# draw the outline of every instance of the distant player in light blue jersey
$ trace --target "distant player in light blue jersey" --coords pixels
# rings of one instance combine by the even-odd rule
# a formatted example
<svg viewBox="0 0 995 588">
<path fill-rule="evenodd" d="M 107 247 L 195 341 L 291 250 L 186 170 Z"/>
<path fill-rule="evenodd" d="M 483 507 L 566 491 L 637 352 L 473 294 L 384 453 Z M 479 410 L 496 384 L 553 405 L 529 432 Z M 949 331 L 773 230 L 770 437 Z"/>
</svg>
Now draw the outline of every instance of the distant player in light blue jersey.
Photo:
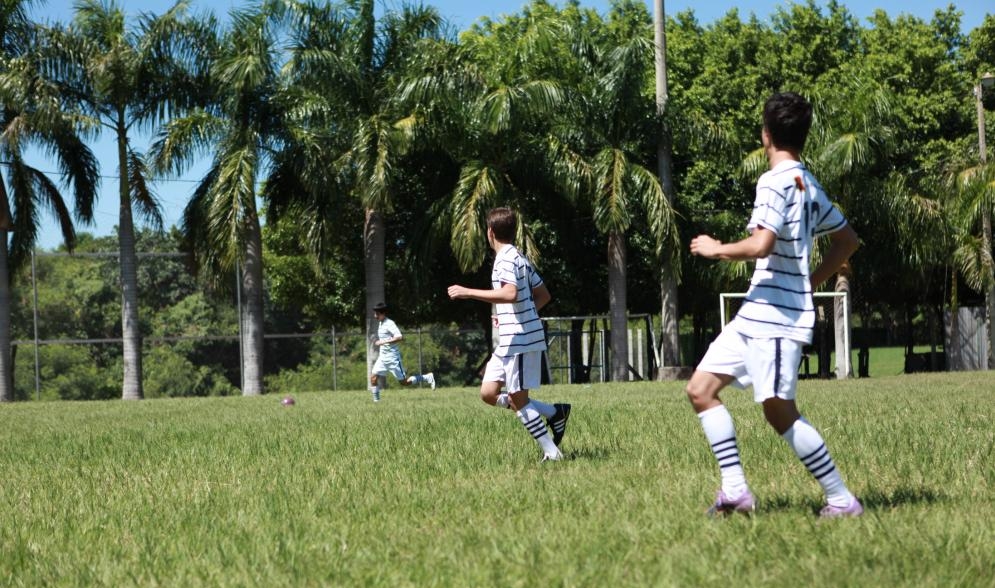
<svg viewBox="0 0 995 588">
<path fill-rule="evenodd" d="M 802 346 L 811 342 L 815 318 L 812 291 L 834 273 L 858 247 L 858 237 L 799 158 L 812 121 L 812 106 L 798 94 L 787 92 L 773 95 L 764 106 L 762 142 L 771 168 L 758 179 L 753 213 L 747 225 L 748 237 L 735 243 L 724 243 L 703 234 L 691 240 L 691 254 L 721 260 L 757 260 L 744 305 L 708 349 L 685 389 L 720 467 L 721 487 L 709 514 L 754 511 L 754 498 L 745 479 L 732 418 L 718 396 L 728 383 L 741 387 L 753 384 L 755 402 L 761 403 L 767 421 L 784 439 L 823 488 L 827 503 L 820 513 L 822 517 L 860 516 L 862 505 L 847 488 L 819 432 L 799 414 L 795 401 Z M 810 272 L 809 263 L 815 238 L 828 233 L 831 243 L 819 266 Z"/>
<path fill-rule="evenodd" d="M 496 305 L 495 320 L 499 335 L 499 343 L 486 367 L 480 392 L 482 401 L 490 405 L 513 409 L 526 429 L 535 439 L 543 453 L 543 461 L 555 461 L 563 458 L 558 446 L 564 434 L 571 407 L 568 403 L 551 405 L 530 398 L 529 391 L 539 389 L 541 377 L 541 358 L 546 348 L 545 333 L 537 312 L 551 300 L 551 296 L 541 277 L 513 244 L 517 228 L 517 215 L 510 208 L 494 208 L 487 215 L 487 241 L 496 255 L 492 270 L 492 290 L 472 289 L 457 285 L 447 288 L 451 299 L 473 299 Z M 553 434 L 548 434 L 547 423 Z"/>
<path fill-rule="evenodd" d="M 379 348 L 378 358 L 374 364 L 370 378 L 370 389 L 374 402 L 379 402 L 382 390 L 386 383 L 387 374 L 393 375 L 399 383 L 405 386 L 416 383 L 427 383 L 432 389 L 436 389 L 436 381 L 433 373 L 407 376 L 403 367 L 400 351 L 397 345 L 404 337 L 393 320 L 387 318 L 388 306 L 382 302 L 374 306 L 374 315 L 379 322 L 377 333 L 377 338 L 373 344 Z"/>
</svg>

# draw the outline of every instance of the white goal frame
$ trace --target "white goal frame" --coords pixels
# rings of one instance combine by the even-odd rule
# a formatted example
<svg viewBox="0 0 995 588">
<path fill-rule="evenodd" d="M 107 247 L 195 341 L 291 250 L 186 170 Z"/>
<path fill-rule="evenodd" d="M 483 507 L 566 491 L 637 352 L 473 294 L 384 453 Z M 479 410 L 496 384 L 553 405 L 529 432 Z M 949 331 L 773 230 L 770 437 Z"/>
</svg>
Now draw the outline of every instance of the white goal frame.
<svg viewBox="0 0 995 588">
<path fill-rule="evenodd" d="M 843 310 L 844 343 L 846 351 L 843 355 L 843 366 L 838 366 L 843 368 L 842 376 L 837 375 L 838 378 L 848 378 L 852 371 L 851 358 L 852 349 L 850 331 L 850 316 L 849 293 L 845 291 L 839 292 L 813 292 L 813 298 L 842 298 Z M 724 328 L 731 318 L 726 316 L 726 307 L 727 299 L 736 298 L 746 298 L 747 292 L 727 292 L 719 294 L 720 325 Z M 839 362 L 839 357 L 841 354 L 837 354 L 837 362 Z"/>
</svg>

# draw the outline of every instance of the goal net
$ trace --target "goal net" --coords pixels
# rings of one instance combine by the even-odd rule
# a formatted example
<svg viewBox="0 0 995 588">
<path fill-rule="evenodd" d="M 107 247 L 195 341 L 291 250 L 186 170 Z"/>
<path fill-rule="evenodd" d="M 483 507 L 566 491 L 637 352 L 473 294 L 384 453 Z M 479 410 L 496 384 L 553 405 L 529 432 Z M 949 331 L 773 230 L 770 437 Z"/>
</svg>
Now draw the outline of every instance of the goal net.
<svg viewBox="0 0 995 588">
<path fill-rule="evenodd" d="M 813 294 L 816 317 L 812 344 L 804 346 L 802 360 L 799 369 L 801 378 L 811 377 L 834 378 L 843 379 L 852 376 L 850 329 L 850 310 L 848 292 L 817 292 Z M 737 293 L 721 293 L 719 297 L 720 320 L 723 327 L 734 317 L 746 295 L 745 291 Z"/>
</svg>

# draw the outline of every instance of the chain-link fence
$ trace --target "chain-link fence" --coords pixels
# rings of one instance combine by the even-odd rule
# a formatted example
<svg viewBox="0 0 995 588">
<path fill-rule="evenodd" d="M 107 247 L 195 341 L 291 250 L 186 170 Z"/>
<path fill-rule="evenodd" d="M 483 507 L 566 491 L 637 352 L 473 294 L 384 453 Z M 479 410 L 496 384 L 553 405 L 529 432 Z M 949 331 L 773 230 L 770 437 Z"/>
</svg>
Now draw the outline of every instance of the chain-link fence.
<svg viewBox="0 0 995 588">
<path fill-rule="evenodd" d="M 99 399 L 120 397 L 123 372 L 119 273 L 116 253 L 38 253 L 14 280 L 11 304 L 15 399 Z M 233 273 L 228 291 L 210 291 L 191 274 L 178 252 L 140 253 L 139 284 L 143 345 L 143 384 L 146 397 L 238 395 L 242 386 L 238 281 Z M 366 338 L 360 327 L 316 329 L 295 309 L 279 309 L 267 296 L 265 304 L 264 379 L 269 392 L 365 389 L 367 385 Z M 477 386 L 493 345 L 489 329 L 467 329 L 441 324 L 416 326 L 399 324 L 405 338 L 400 347 L 407 373 L 434 373 L 441 386 Z M 544 318 L 549 346 L 545 364 L 546 383 L 582 383 L 607 381 L 611 375 L 610 321 L 603 315 Z M 868 347 L 903 345 L 914 352 L 906 354 L 906 371 L 910 371 L 909 360 L 918 360 L 922 350 L 910 345 L 937 340 L 942 355 L 942 320 L 930 321 L 927 312 L 922 320 L 903 331 L 894 320 L 864 321 L 854 329 L 853 345 L 865 376 Z M 644 314 L 628 316 L 628 353 L 629 379 L 654 379 L 658 366 L 653 317 Z M 682 333 L 682 358 L 691 366 L 710 341 L 709 333 L 689 333 Z M 976 324 L 965 319 L 960 338 Z M 924 328 L 936 322 L 941 328 Z M 878 330 L 883 336 L 870 339 Z"/>
<path fill-rule="evenodd" d="M 119 397 L 123 370 L 117 253 L 37 253 L 28 268 L 16 278 L 12 303 L 15 397 L 21 399 L 99 399 Z M 140 253 L 139 282 L 143 347 L 143 386 L 146 397 L 237 395 L 242 387 L 237 279 L 232 275 L 232 291 L 208 294 L 187 269 L 181 253 Z M 307 331 L 301 317 L 266 301 L 263 374 L 268 392 L 364 389 L 367 384 L 365 334 L 357 328 Z M 408 328 L 402 324 L 401 354 L 408 374 L 433 372 L 441 386 L 477 386 L 492 347 L 491 331 L 435 324 Z M 610 357 L 608 321 L 606 316 L 544 318 L 549 345 L 545 381 L 555 383 L 580 383 L 608 380 Z M 629 335 L 630 379 L 651 378 L 655 366 L 650 316 L 631 316 Z"/>
</svg>

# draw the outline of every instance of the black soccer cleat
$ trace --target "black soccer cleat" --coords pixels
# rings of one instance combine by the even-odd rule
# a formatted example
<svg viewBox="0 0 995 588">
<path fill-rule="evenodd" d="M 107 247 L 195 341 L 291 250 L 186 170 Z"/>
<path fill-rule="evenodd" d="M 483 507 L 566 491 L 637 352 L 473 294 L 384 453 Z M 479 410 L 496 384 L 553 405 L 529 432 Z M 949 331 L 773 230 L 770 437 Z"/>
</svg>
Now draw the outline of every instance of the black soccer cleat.
<svg viewBox="0 0 995 588">
<path fill-rule="evenodd" d="M 553 433 L 552 439 L 555 445 L 559 446 L 564 435 L 568 419 L 569 419 L 571 408 L 571 404 L 564 404 L 558 403 L 554 405 L 555 412 L 552 418 L 548 419 L 548 424 Z"/>
</svg>

